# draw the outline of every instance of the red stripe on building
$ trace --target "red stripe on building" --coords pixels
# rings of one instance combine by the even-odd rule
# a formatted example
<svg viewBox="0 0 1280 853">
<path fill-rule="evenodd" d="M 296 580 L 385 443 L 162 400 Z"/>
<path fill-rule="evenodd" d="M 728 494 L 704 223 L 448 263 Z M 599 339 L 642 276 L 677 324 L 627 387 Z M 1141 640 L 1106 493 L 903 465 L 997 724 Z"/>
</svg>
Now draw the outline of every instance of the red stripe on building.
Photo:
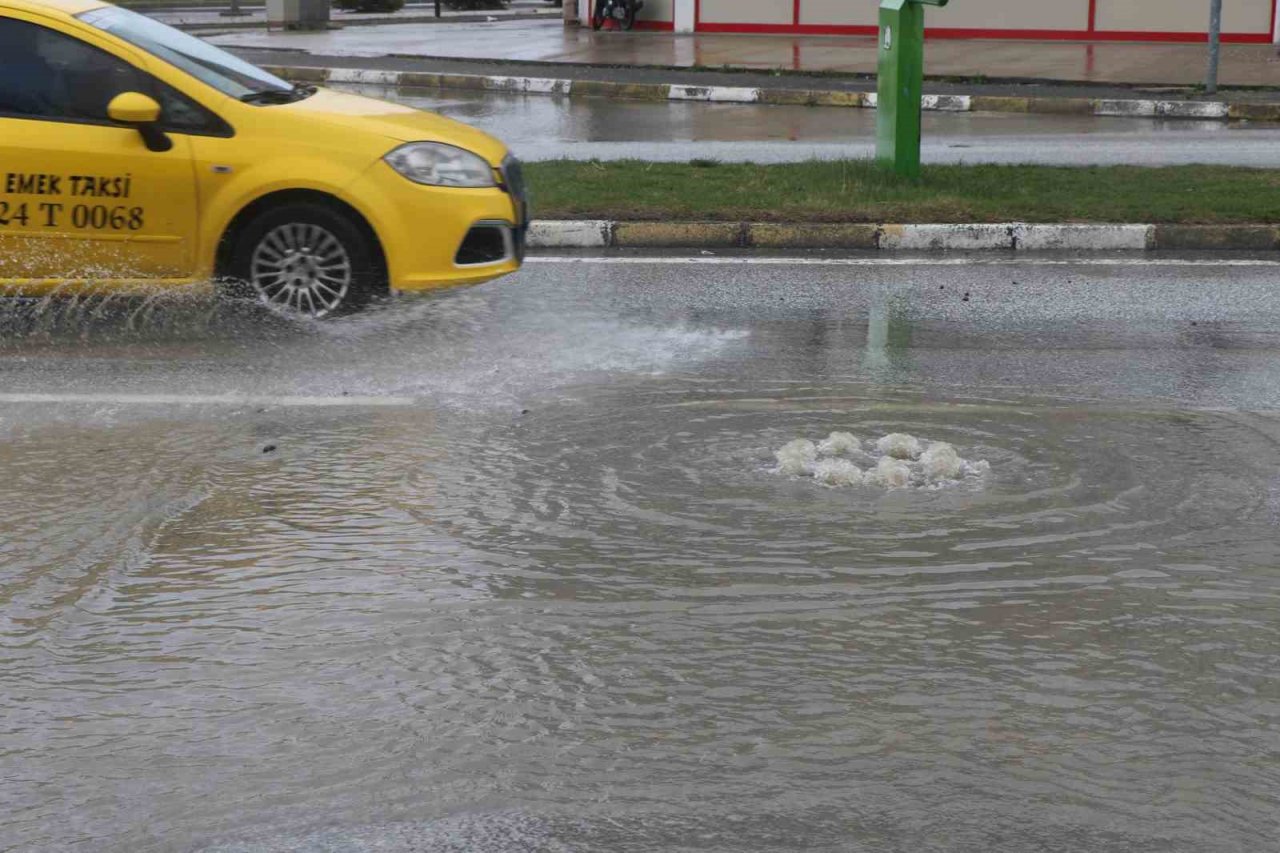
<svg viewBox="0 0 1280 853">
<path fill-rule="evenodd" d="M 947 39 L 1010 39 L 1068 41 L 1191 42 L 1207 42 L 1207 34 L 1202 32 L 1180 32 L 1057 30 L 1021 29 L 946 28 L 926 28 L 926 38 Z M 698 23 L 697 32 L 717 33 L 792 35 L 876 35 L 879 29 L 874 26 L 758 24 L 710 23 Z M 1226 43 L 1271 43 L 1271 35 L 1258 33 L 1224 33 L 1221 40 Z"/>
</svg>

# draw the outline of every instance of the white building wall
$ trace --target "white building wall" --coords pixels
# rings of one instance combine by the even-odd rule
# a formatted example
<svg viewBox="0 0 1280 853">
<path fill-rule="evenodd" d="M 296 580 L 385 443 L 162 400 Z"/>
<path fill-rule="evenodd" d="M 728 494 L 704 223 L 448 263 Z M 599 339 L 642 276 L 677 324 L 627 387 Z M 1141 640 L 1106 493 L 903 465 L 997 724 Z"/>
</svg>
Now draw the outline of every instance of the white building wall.
<svg viewBox="0 0 1280 853">
<path fill-rule="evenodd" d="M 794 10 L 792 0 L 700 0 L 700 22 L 704 23 L 789 25 L 793 23 Z"/>
<path fill-rule="evenodd" d="M 955 0 L 944 8 L 925 8 L 926 27 L 946 28 L 1039 30 L 1056 29 L 1082 31 L 1087 29 L 1089 4 L 1087 0 L 1025 0 L 1019 3 L 1008 0 Z M 1153 0 L 1137 0 L 1150 6 Z"/>
<path fill-rule="evenodd" d="M 863 0 L 801 0 L 800 13 L 800 23 L 806 25 L 865 25 L 874 26 L 878 24 L 878 2 L 863 2 Z"/>
<path fill-rule="evenodd" d="M 1179 2 L 1159 2 L 1155 0 L 1098 0 L 1097 17 L 1097 30 L 1147 32 L 1207 32 L 1209 21 L 1209 3 L 1196 0 L 1183 0 Z M 1266 32 L 1270 29 L 1273 0 L 1223 0 L 1222 19 L 1222 31 L 1230 33 Z"/>
<path fill-rule="evenodd" d="M 675 32 L 682 33 L 691 33 L 695 31 L 696 9 L 696 0 L 674 0 L 673 7 L 673 19 Z"/>
</svg>

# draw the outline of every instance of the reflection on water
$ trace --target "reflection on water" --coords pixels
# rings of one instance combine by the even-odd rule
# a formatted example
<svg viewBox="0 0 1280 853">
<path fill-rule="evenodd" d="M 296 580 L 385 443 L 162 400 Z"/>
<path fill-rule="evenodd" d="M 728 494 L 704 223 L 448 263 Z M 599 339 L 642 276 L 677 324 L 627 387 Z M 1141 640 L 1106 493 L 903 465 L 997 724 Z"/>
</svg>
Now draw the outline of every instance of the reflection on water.
<svg viewBox="0 0 1280 853">
<path fill-rule="evenodd" d="M 901 303 L 915 330 L 873 343 L 881 294 L 829 289 L 766 311 L 737 280 L 731 306 L 684 289 L 670 300 L 563 291 L 558 274 L 514 292 L 478 289 L 333 324 L 288 328 L 275 319 L 218 325 L 184 343 L 164 335 L 11 343 L 1 364 L 9 387 L 50 375 L 70 386 L 220 388 L 249 382 L 270 390 L 340 388 L 416 395 L 411 407 L 312 409 L 277 405 L 0 409 L 0 762 L 1 850 L 1057 850 L 1253 850 L 1273 846 L 1280 795 L 1276 526 L 1280 518 L 1280 423 L 1274 415 L 1044 396 L 1031 387 L 1035 369 L 1052 376 L 1065 356 L 1052 352 L 1012 390 L 1010 350 L 991 354 L 985 368 L 1000 384 L 963 393 L 922 373 L 975 327 L 929 314 L 924 298 Z M 822 489 L 772 474 L 775 450 L 797 435 L 906 433 L 948 443 L 992 464 L 981 489 Z M 874 349 L 892 354 L 882 366 L 860 363 Z M 496 393 L 519 405 L 482 405 Z"/>
</svg>

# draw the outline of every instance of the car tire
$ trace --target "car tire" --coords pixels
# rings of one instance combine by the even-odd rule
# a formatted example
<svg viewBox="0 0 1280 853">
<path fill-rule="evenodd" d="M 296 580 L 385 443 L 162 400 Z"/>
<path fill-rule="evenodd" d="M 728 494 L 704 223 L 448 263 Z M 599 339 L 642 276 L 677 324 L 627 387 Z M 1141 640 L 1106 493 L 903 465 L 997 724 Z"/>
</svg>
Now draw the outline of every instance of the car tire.
<svg viewBox="0 0 1280 853">
<path fill-rule="evenodd" d="M 235 292 L 256 299 L 271 310 L 284 315 L 322 319 L 364 309 L 375 296 L 387 290 L 380 252 L 368 231 L 349 214 L 321 203 L 295 202 L 270 208 L 258 214 L 240 231 L 232 251 L 229 274 Z"/>
</svg>

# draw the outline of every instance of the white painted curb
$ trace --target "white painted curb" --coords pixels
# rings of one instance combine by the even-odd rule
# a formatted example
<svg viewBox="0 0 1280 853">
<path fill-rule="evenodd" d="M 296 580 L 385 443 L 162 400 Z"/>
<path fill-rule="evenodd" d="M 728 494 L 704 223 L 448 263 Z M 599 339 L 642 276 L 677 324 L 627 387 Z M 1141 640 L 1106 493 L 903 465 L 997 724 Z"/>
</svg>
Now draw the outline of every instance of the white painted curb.
<svg viewBox="0 0 1280 853">
<path fill-rule="evenodd" d="M 574 220 L 568 221 L 536 220 L 531 222 L 527 239 L 530 248 L 604 248 L 609 246 L 613 223 L 601 220 Z"/>
<path fill-rule="evenodd" d="M 400 85 L 402 73 L 367 69 L 332 68 L 327 70 L 327 81 L 331 83 L 337 82 L 342 83 L 391 86 L 395 87 Z"/>
<path fill-rule="evenodd" d="M 881 250 L 898 251 L 976 250 L 1012 250 L 1018 247 L 1012 234 L 1018 226 L 1006 224 L 919 224 L 915 225 L 883 225 L 878 245 Z"/>
<path fill-rule="evenodd" d="M 687 101 L 698 101 L 732 103 L 757 103 L 760 99 L 760 89 L 756 88 L 714 86 L 710 87 L 683 86 L 673 85 L 669 87 L 668 100 Z"/>
<path fill-rule="evenodd" d="M 1220 120 L 1229 118 L 1229 105 L 1224 102 L 1168 101 L 1136 100 L 1104 100 L 1095 101 L 1093 114 L 1097 116 L 1132 117 L 1157 117 L 1204 120 Z"/>
<path fill-rule="evenodd" d="M 928 111 L 959 112 L 966 112 L 971 111 L 971 96 L 965 95 L 922 95 L 922 109 Z"/>
<path fill-rule="evenodd" d="M 509 91 L 530 94 L 567 95 L 571 92 L 572 81 L 567 79 L 516 77 L 503 76 L 492 76 L 482 78 L 485 82 L 485 89 L 500 91 Z"/>
<path fill-rule="evenodd" d="M 1019 224 L 1014 232 L 1017 240 L 1017 249 L 1028 251 L 1071 250 L 1092 251 L 1133 250 L 1146 250 L 1154 244 L 1155 225 L 1127 224 L 1104 225 L 1096 224 Z"/>
<path fill-rule="evenodd" d="M 1163 117 L 1208 120 L 1224 120 L 1229 118 L 1229 104 L 1222 102 L 1184 102 L 1162 101 L 1156 103 L 1156 115 Z"/>
</svg>

